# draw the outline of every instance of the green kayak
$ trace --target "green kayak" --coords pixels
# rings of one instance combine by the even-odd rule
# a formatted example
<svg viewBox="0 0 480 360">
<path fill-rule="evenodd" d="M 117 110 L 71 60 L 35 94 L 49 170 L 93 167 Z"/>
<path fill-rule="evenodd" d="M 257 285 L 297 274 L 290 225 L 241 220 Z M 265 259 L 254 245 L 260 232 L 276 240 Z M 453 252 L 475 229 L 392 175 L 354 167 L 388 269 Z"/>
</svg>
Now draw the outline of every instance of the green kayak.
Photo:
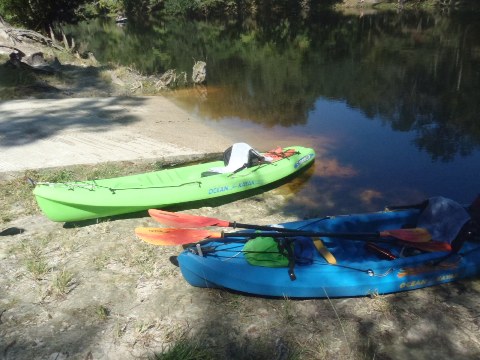
<svg viewBox="0 0 480 360">
<path fill-rule="evenodd" d="M 224 160 L 115 178 L 61 183 L 36 183 L 33 192 L 42 211 L 49 219 L 60 222 L 77 221 L 135 212 L 155 208 L 230 195 L 258 188 L 285 178 L 306 167 L 314 161 L 315 153 L 313 149 L 299 146 L 288 147 L 283 149 L 279 148 L 263 154 L 257 152 L 244 143 L 235 144 L 225 152 Z"/>
</svg>

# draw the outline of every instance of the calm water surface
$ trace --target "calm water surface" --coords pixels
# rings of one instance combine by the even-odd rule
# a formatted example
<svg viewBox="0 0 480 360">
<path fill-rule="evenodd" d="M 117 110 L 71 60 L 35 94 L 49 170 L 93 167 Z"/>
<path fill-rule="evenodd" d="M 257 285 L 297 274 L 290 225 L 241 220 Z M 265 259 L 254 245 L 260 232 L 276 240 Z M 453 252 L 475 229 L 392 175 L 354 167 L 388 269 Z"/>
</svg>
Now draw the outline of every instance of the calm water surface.
<svg viewBox="0 0 480 360">
<path fill-rule="evenodd" d="M 264 151 L 278 145 L 298 144 L 314 147 L 318 155 L 315 165 L 300 178 L 275 191 L 295 193 L 284 211 L 307 216 L 377 210 L 388 204 L 402 204 L 420 201 L 429 196 L 443 195 L 464 203 L 470 202 L 480 191 L 480 17 L 474 14 L 387 13 L 361 16 L 326 13 L 312 13 L 288 19 L 263 21 L 246 20 L 227 23 L 205 22 L 183 22 L 154 19 L 120 28 L 109 22 L 84 24 L 74 30 L 76 39 L 82 38 L 84 43 L 102 62 L 111 60 L 135 67 L 146 73 L 160 73 L 172 67 L 191 75 L 193 59 L 207 60 L 208 85 L 175 91 L 168 96 L 208 124 L 228 133 L 236 141 L 245 141 Z"/>
</svg>

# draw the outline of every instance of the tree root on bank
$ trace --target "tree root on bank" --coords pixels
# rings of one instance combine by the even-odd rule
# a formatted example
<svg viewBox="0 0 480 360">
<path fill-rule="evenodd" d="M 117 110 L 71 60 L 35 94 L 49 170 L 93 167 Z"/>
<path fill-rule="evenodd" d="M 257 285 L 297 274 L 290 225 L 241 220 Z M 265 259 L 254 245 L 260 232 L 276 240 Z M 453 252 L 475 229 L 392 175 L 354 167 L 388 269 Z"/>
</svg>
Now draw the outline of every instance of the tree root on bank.
<svg viewBox="0 0 480 360">
<path fill-rule="evenodd" d="M 42 45 L 54 48 L 58 50 L 64 50 L 64 48 L 57 44 L 51 39 L 45 36 L 44 36 L 37 32 L 30 30 L 19 29 L 11 28 L 4 28 L 3 30 L 7 35 L 13 42 L 15 45 L 17 42 L 24 43 L 22 42 L 38 43 Z"/>
<path fill-rule="evenodd" d="M 66 50 L 56 43 L 54 39 L 51 39 L 35 31 L 16 28 L 12 27 L 0 17 L 0 52 L 9 56 L 9 60 L 4 64 L 14 68 L 30 70 L 43 73 L 52 74 L 59 70 L 61 64 L 56 57 L 50 63 L 46 61 L 43 55 L 42 49 L 49 48 L 61 51 Z"/>
<path fill-rule="evenodd" d="M 17 28 L 11 26 L 0 17 L 0 39 L 4 39 L 8 41 L 13 45 L 23 44 L 26 43 L 30 45 L 34 45 L 37 44 L 53 48 L 59 50 L 63 51 L 65 49 L 57 44 L 56 41 L 37 32 L 32 30 Z"/>
</svg>

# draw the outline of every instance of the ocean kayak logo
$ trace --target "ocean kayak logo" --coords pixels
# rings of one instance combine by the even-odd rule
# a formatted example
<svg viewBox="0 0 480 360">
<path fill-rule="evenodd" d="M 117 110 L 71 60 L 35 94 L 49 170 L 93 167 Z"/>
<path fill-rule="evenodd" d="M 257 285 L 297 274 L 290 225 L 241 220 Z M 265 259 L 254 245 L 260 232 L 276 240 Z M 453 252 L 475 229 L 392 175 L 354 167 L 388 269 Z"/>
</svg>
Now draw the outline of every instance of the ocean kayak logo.
<svg viewBox="0 0 480 360">
<path fill-rule="evenodd" d="M 300 166 L 314 158 L 315 155 L 313 154 L 308 154 L 300 159 L 295 163 L 294 168 L 296 168 L 300 167 Z"/>
<path fill-rule="evenodd" d="M 228 185 L 217 187 L 211 188 L 208 190 L 208 194 L 211 195 L 220 193 L 225 192 L 233 191 L 238 189 L 242 189 L 254 186 L 259 184 L 259 182 L 257 181 L 251 180 L 249 181 L 244 181 L 237 184 L 232 185 Z"/>
</svg>

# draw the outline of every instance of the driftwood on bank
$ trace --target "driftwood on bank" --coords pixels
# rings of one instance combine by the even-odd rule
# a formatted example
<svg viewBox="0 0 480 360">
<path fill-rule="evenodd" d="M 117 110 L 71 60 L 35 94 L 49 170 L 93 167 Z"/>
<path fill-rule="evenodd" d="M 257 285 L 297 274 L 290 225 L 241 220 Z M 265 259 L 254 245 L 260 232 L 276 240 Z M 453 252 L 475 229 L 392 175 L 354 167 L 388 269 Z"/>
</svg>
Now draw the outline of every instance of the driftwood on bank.
<svg viewBox="0 0 480 360">
<path fill-rule="evenodd" d="M 30 43 L 28 44 L 36 43 L 59 50 L 64 50 L 64 48 L 57 44 L 49 38 L 44 36 L 36 31 L 30 30 L 20 29 L 9 27 L 1 27 L 0 30 L 5 34 L 7 39 L 10 40 L 13 45 L 20 43 Z"/>
<path fill-rule="evenodd" d="M 0 17 L 0 52 L 9 56 L 9 60 L 4 65 L 14 68 L 28 70 L 41 73 L 52 74 L 59 70 L 61 65 L 56 56 L 53 61 L 47 62 L 41 50 L 50 48 L 61 51 L 66 50 L 54 40 L 35 31 L 17 28 L 11 26 Z"/>
</svg>

